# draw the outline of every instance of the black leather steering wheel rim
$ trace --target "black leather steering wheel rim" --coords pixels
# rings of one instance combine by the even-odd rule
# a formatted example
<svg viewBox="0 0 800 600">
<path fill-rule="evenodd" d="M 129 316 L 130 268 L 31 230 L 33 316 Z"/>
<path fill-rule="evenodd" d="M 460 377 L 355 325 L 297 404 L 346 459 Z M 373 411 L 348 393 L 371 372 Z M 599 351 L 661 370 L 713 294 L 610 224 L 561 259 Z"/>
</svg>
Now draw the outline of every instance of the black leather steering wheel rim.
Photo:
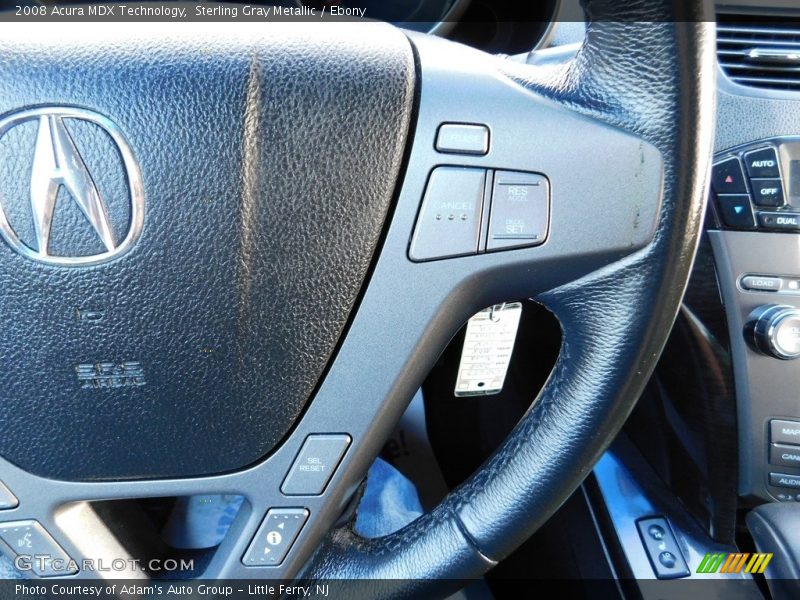
<svg viewBox="0 0 800 600">
<path fill-rule="evenodd" d="M 567 107 L 633 133 L 657 147 L 664 161 L 662 206 L 655 238 L 645 249 L 594 274 L 536 298 L 559 317 L 564 339 L 560 357 L 547 384 L 508 439 L 467 482 L 452 492 L 438 507 L 395 534 L 373 540 L 359 538 L 349 523 L 334 530 L 303 574 L 310 578 L 405 579 L 406 584 L 394 586 L 391 593 L 401 595 L 432 586 L 437 578 L 461 579 L 478 576 L 495 565 L 539 528 L 580 484 L 621 427 L 651 374 L 678 310 L 691 267 L 702 224 L 713 133 L 714 36 L 705 6 L 667 0 L 624 3 L 601 0 L 587 0 L 584 5 L 588 20 L 586 41 L 575 59 L 563 69 L 533 76 L 525 67 L 508 66 L 509 75 L 522 85 Z"/>
</svg>

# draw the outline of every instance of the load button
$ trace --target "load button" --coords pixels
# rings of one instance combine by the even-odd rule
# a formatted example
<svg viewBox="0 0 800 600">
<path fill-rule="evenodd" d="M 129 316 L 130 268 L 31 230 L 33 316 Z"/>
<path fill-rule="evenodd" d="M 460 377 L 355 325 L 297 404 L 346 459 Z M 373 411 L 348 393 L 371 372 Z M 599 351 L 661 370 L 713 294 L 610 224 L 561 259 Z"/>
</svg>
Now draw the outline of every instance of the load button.
<svg viewBox="0 0 800 600">
<path fill-rule="evenodd" d="M 315 434 L 307 437 L 281 487 L 282 493 L 286 495 L 319 495 L 323 492 L 351 441 L 350 436 L 345 434 Z"/>
</svg>

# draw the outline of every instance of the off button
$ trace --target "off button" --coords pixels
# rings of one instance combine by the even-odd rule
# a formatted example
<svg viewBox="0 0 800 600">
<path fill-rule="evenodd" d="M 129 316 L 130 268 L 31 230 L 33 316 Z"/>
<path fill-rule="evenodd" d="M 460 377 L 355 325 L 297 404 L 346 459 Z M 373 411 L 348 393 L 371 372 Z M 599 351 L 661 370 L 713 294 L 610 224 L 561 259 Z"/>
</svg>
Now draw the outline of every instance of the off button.
<svg viewBox="0 0 800 600">
<path fill-rule="evenodd" d="M 315 434 L 307 437 L 281 487 L 282 493 L 286 495 L 297 495 L 310 496 L 321 495 L 351 442 L 350 436 L 345 434 Z"/>
</svg>

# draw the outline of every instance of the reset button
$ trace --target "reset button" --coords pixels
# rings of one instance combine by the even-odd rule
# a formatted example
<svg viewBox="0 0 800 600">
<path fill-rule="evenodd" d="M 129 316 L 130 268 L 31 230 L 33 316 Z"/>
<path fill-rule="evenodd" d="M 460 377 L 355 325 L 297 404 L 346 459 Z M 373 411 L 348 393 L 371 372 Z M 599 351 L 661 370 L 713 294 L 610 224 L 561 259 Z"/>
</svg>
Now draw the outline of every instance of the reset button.
<svg viewBox="0 0 800 600">
<path fill-rule="evenodd" d="M 345 434 L 315 434 L 307 437 L 305 441 L 281 487 L 282 493 L 286 495 L 300 495 L 309 496 L 322 494 L 351 441 L 350 436 Z"/>
</svg>

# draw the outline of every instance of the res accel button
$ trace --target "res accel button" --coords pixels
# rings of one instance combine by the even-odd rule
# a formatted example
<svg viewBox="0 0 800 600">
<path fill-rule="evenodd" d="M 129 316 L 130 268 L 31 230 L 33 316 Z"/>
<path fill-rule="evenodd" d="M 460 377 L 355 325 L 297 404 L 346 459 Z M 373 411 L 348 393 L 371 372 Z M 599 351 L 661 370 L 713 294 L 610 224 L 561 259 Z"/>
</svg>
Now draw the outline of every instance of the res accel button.
<svg viewBox="0 0 800 600">
<path fill-rule="evenodd" d="M 351 441 L 350 435 L 342 434 L 318 434 L 308 436 L 305 441 L 282 485 L 281 490 L 284 495 L 304 495 L 308 496 L 321 494 L 324 490 Z"/>
<path fill-rule="evenodd" d="M 487 250 L 495 250 L 538 245 L 545 241 L 548 229 L 550 192 L 547 178 L 539 174 L 508 171 L 496 171 L 492 192 Z"/>
</svg>

